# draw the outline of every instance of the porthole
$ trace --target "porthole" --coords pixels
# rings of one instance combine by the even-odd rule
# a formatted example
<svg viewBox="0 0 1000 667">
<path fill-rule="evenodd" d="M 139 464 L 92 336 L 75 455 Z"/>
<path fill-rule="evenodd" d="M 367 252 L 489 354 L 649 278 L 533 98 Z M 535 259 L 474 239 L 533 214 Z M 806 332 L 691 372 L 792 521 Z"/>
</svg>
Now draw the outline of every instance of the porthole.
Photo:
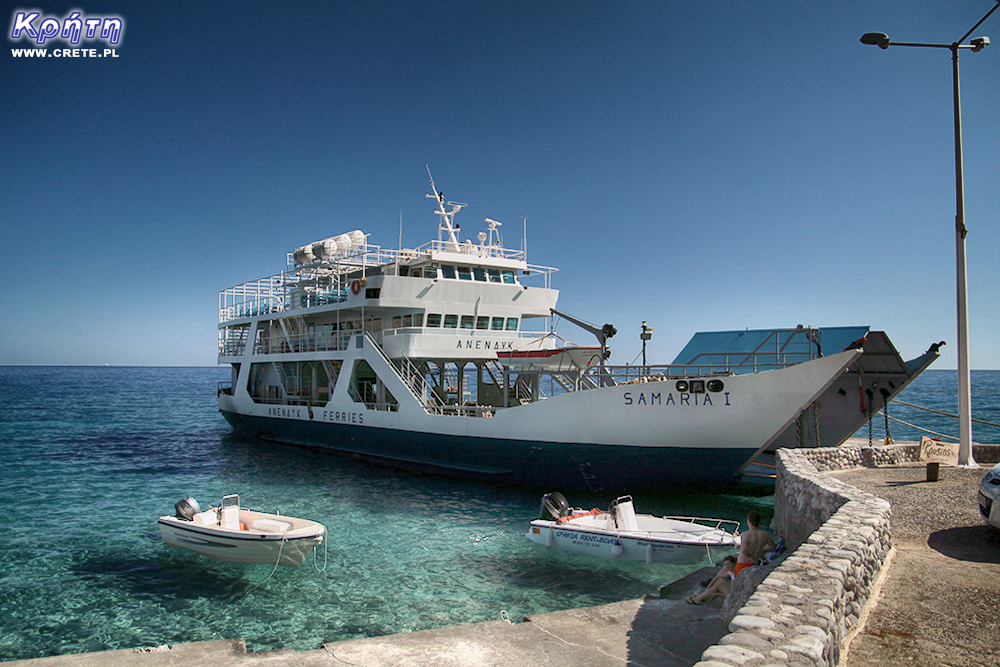
<svg viewBox="0 0 1000 667">
<path fill-rule="evenodd" d="M 675 387 L 678 392 L 688 392 L 689 388 L 689 383 L 685 380 L 680 380 L 676 382 Z"/>
<path fill-rule="evenodd" d="M 724 387 L 723 381 L 716 379 L 707 381 L 707 387 L 709 391 L 716 393 L 723 391 Z"/>
</svg>

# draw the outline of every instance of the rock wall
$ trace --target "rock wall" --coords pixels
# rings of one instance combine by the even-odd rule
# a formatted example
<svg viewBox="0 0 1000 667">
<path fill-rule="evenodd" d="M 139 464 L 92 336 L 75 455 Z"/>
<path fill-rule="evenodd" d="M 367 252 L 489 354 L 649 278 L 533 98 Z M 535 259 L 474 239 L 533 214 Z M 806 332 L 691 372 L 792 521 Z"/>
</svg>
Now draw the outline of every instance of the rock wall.
<svg viewBox="0 0 1000 667">
<path fill-rule="evenodd" d="M 916 460 L 912 445 L 881 448 L 836 448 L 780 450 L 777 456 L 774 532 L 784 536 L 790 555 L 776 565 L 746 569 L 738 576 L 722 610 L 730 632 L 717 644 L 706 649 L 696 667 L 817 666 L 833 667 L 839 662 L 841 641 L 858 619 L 891 546 L 889 503 L 819 471 Z"/>
</svg>

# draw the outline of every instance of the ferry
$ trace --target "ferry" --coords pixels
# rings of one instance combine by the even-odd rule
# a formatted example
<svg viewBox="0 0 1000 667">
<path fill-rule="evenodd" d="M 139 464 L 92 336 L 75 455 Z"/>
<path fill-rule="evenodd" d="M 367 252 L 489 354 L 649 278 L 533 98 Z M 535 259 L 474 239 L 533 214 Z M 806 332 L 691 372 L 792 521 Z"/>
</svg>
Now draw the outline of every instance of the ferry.
<svg viewBox="0 0 1000 667">
<path fill-rule="evenodd" d="M 556 309 L 558 292 L 552 285 L 555 268 L 528 264 L 525 250 L 503 246 L 499 221 L 488 218 L 475 240 L 462 239 L 456 216 L 466 204 L 446 200 L 430 178 L 431 194 L 439 220 L 437 239 L 415 248 L 384 248 L 373 243 L 359 229 L 310 243 L 288 252 L 281 272 L 223 290 L 219 297 L 218 362 L 231 367 L 231 379 L 218 387 L 218 408 L 234 430 L 270 441 L 319 448 L 404 469 L 515 484 L 589 490 L 653 489 L 667 483 L 731 480 L 774 446 L 830 446 L 842 442 L 938 355 L 935 348 L 913 362 L 903 362 L 884 334 L 863 327 L 828 330 L 805 327 L 747 332 L 698 333 L 674 364 L 611 366 L 608 341 L 617 331 L 611 323 L 599 326 Z M 557 316 L 596 337 L 596 345 L 568 345 L 553 333 Z"/>
</svg>

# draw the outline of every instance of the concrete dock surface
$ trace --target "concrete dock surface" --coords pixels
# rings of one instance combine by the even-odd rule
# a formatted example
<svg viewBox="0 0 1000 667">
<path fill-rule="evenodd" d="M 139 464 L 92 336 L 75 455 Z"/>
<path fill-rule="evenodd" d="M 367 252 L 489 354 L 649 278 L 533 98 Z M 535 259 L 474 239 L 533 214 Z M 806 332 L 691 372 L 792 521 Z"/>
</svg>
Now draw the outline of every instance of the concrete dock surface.
<svg viewBox="0 0 1000 667">
<path fill-rule="evenodd" d="M 976 497 L 980 482 L 992 463 L 976 469 L 941 466 L 939 482 L 927 482 L 925 464 L 911 464 L 882 468 L 850 470 L 828 473 L 851 485 L 891 502 L 891 531 L 894 553 L 880 596 L 875 594 L 869 603 L 867 619 L 847 650 L 847 666 L 858 667 L 926 666 L 931 667 L 1000 667 L 1000 531 L 991 530 L 979 515 Z"/>
<path fill-rule="evenodd" d="M 276 666 L 455 667 L 584 667 L 689 667 L 699 660 L 702 652 L 728 632 L 719 616 L 719 599 L 696 607 L 684 602 L 717 568 L 705 568 L 663 588 L 661 596 L 530 616 L 512 623 L 502 620 L 402 634 L 334 642 L 306 651 L 283 650 L 248 653 L 242 639 L 199 642 L 164 647 L 57 656 L 5 663 L 22 667 L 189 667 L 207 665 L 222 667 Z M 926 482 L 922 463 L 872 469 L 857 469 L 830 473 L 852 485 L 891 501 L 894 553 L 879 594 L 874 594 L 845 654 L 848 667 L 940 666 L 953 667 L 1000 667 L 1000 532 L 989 530 L 977 513 L 976 492 L 987 467 L 972 470 L 941 466 L 939 482 Z"/>
</svg>

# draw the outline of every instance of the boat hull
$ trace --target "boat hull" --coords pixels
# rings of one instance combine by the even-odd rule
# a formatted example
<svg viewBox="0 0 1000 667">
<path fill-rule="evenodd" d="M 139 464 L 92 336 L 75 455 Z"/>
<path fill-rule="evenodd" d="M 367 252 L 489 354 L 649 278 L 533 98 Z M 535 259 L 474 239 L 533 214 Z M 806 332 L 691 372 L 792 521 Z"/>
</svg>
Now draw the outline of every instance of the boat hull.
<svg viewBox="0 0 1000 667">
<path fill-rule="evenodd" d="M 736 470 L 757 448 L 750 447 L 725 449 L 607 445 L 446 435 L 384 428 L 246 415 L 222 412 L 235 431 L 277 442 L 312 447 L 398 468 L 496 482 L 575 490 L 618 491 L 661 488 L 669 483 L 731 480 Z"/>
<path fill-rule="evenodd" d="M 618 533 L 612 533 L 569 525 L 555 525 L 552 521 L 538 520 L 531 522 L 526 538 L 543 546 L 612 560 L 656 562 L 665 562 L 679 564 L 692 564 L 702 562 L 713 564 L 720 557 L 736 550 L 739 545 L 738 540 L 724 540 L 717 544 L 697 543 L 683 543 Z"/>
<path fill-rule="evenodd" d="M 489 480 L 568 489 L 625 491 L 638 488 L 657 488 L 672 482 L 731 481 L 745 461 L 779 433 L 861 353 L 852 351 L 775 371 L 726 378 L 717 392 L 687 393 L 666 381 L 621 385 L 568 393 L 524 405 L 497 410 L 491 417 L 431 414 L 415 401 L 401 401 L 397 411 L 372 410 L 346 396 L 334 396 L 326 407 L 280 406 L 252 403 L 241 385 L 234 395 L 220 395 L 220 410 L 236 431 L 280 442 L 314 446 L 407 468 Z M 386 377 L 392 377 L 388 361 L 380 360 L 369 343 L 359 339 L 358 354 Z M 395 396 L 406 396 L 401 385 Z"/>
<path fill-rule="evenodd" d="M 217 527 L 201 526 L 166 515 L 158 521 L 163 542 L 168 546 L 186 549 L 207 557 L 229 562 L 248 564 L 263 564 L 299 567 L 305 559 L 323 540 L 325 528 L 317 523 L 313 528 L 296 530 L 294 535 L 270 534 L 256 531 L 234 530 Z"/>
</svg>

